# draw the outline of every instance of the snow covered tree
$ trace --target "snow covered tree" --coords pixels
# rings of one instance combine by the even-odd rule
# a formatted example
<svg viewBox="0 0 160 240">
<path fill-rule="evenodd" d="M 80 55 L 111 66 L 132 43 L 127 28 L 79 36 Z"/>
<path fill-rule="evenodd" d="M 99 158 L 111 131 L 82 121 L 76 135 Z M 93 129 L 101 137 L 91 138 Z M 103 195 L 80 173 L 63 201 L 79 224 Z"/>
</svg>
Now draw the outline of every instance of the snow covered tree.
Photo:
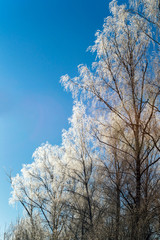
<svg viewBox="0 0 160 240">
<path fill-rule="evenodd" d="M 31 223 L 33 236 L 35 236 L 36 223 L 34 216 L 38 212 L 43 227 L 47 227 L 49 233 L 47 237 L 56 240 L 64 239 L 69 240 L 73 239 L 82 240 L 125 240 L 148 240 L 160 235 L 160 221 L 159 217 L 160 211 L 160 185 L 159 181 L 160 177 L 160 104 L 160 85 L 159 36 L 155 34 L 159 33 L 159 0 L 130 1 L 132 8 L 128 8 L 124 5 L 120 5 L 114 0 L 110 4 L 110 9 L 112 16 L 106 17 L 102 31 L 97 31 L 95 44 L 89 49 L 97 55 L 91 69 L 84 65 L 79 65 L 79 76 L 71 79 L 68 75 L 62 76 L 61 81 L 64 87 L 72 92 L 74 100 L 73 114 L 70 120 L 70 128 L 62 133 L 62 145 L 54 147 L 47 143 L 39 147 L 33 155 L 34 162 L 23 166 L 21 173 L 11 179 L 13 188 L 11 202 L 20 202 L 28 214 Z"/>
<path fill-rule="evenodd" d="M 62 140 L 63 147 L 65 152 L 63 156 L 66 167 L 66 172 L 68 180 L 68 184 L 66 186 L 69 195 L 68 202 L 69 207 L 72 220 L 70 222 L 70 227 L 74 233 L 74 237 L 79 236 L 80 239 L 86 239 L 86 234 L 89 235 L 89 232 L 93 231 L 93 224 L 95 216 L 95 200 L 94 198 L 96 193 L 95 186 L 95 155 L 92 149 L 92 144 L 93 146 L 91 135 L 89 135 L 89 128 L 90 124 L 85 113 L 85 106 L 78 102 L 73 106 L 73 116 L 69 119 L 71 126 L 68 131 L 65 130 L 63 131 Z"/>
<path fill-rule="evenodd" d="M 15 224 L 10 224 L 4 234 L 3 240 L 43 240 L 45 239 L 47 235 L 47 230 L 46 233 L 44 228 L 43 228 L 41 220 L 39 215 L 38 214 L 34 215 L 34 233 L 33 230 L 31 219 L 29 216 L 25 216 L 22 218 L 17 220 Z"/>
<path fill-rule="evenodd" d="M 38 148 L 33 154 L 34 160 L 32 164 L 24 165 L 21 171 L 21 177 L 18 173 L 17 176 L 12 178 L 12 187 L 13 189 L 11 198 L 9 203 L 13 203 L 17 201 L 21 203 L 25 209 L 29 216 L 31 220 L 33 215 L 35 211 L 38 211 L 41 217 L 41 220 L 44 226 L 47 225 L 53 240 L 54 239 L 59 239 L 59 237 L 63 231 L 65 221 L 67 216 L 64 210 L 64 178 L 65 176 L 63 172 L 61 160 L 61 149 L 57 147 L 53 147 L 47 143 Z M 32 225 L 34 228 L 34 217 Z"/>
<path fill-rule="evenodd" d="M 155 166 L 157 166 L 159 159 L 159 142 L 160 138 L 159 129 L 159 74 L 159 51 L 155 49 L 152 52 L 152 46 L 153 42 L 151 36 L 152 29 L 146 20 L 140 16 L 132 14 L 126 9 L 125 5 L 118 6 L 116 0 L 110 3 L 111 16 L 105 19 L 103 31 L 98 31 L 96 35 L 97 38 L 93 47 L 90 47 L 91 51 L 97 53 L 96 60 L 91 71 L 87 66 L 79 65 L 79 76 L 71 79 L 66 75 L 61 78 L 62 83 L 66 89 L 70 89 L 74 98 L 79 98 L 88 104 L 97 124 L 97 129 L 94 128 L 95 136 L 100 143 L 112 149 L 112 151 L 116 149 L 118 155 L 118 159 L 123 158 L 131 177 L 126 177 L 127 197 L 126 190 L 121 191 L 121 197 L 125 198 L 127 204 L 132 212 L 130 216 L 131 225 L 129 238 L 138 240 L 146 238 L 153 233 L 151 229 L 152 223 L 148 222 L 147 230 L 142 226 L 147 217 L 142 214 L 143 204 L 143 183 L 147 172 L 150 172 L 149 177 L 153 174 Z M 110 128 L 115 129 L 114 137 L 104 130 Z M 108 123 L 108 118 L 111 113 L 113 120 Z M 114 139 L 117 139 L 118 135 L 119 142 L 116 147 Z M 151 185 L 155 181 L 154 178 L 149 180 Z M 154 185 L 157 189 L 159 185 Z M 151 212 L 148 208 L 147 213 Z M 154 202 L 155 196 L 152 199 Z"/>
<path fill-rule="evenodd" d="M 160 1 L 158 0 L 130 0 L 130 7 L 129 11 L 134 14 L 137 15 L 145 20 L 151 28 L 152 30 L 150 34 L 149 34 L 145 32 L 146 35 L 154 41 L 154 43 L 159 45 L 160 47 L 160 40 L 159 36 L 160 32 Z"/>
</svg>

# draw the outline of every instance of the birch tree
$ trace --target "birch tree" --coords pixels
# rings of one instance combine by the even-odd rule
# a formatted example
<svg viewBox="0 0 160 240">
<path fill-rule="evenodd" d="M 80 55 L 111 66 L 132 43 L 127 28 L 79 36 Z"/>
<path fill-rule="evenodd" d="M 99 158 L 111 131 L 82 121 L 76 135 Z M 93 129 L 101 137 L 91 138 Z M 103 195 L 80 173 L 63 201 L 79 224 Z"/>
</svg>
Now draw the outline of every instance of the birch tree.
<svg viewBox="0 0 160 240">
<path fill-rule="evenodd" d="M 112 149 L 117 149 L 119 153 L 123 153 L 126 164 L 130 166 L 130 173 L 134 176 L 130 180 L 134 182 L 128 184 L 129 189 L 128 192 L 132 193 L 133 208 L 132 225 L 132 231 L 129 238 L 138 240 L 143 238 L 147 238 L 151 233 L 149 224 L 145 235 L 143 235 L 145 232 L 141 223 L 146 219 L 141 213 L 143 202 L 143 179 L 147 171 L 154 171 L 154 167 L 159 161 L 159 130 L 159 114 L 158 110 L 159 104 L 159 88 L 157 88 L 159 81 L 159 51 L 152 51 L 152 40 L 149 36 L 152 30 L 147 21 L 139 16 L 131 14 L 124 5 L 118 6 L 116 1 L 110 2 L 110 9 L 112 16 L 106 18 L 103 26 L 103 30 L 97 32 L 95 44 L 89 49 L 96 54 L 96 62 L 93 63 L 91 71 L 86 65 L 79 65 L 79 76 L 71 79 L 68 75 L 62 76 L 61 81 L 65 88 L 70 90 L 75 98 L 80 98 L 86 102 L 87 100 L 94 117 L 98 124 L 101 124 L 101 118 L 104 118 L 103 126 L 107 128 L 108 122 L 108 116 L 111 112 L 119 126 L 118 132 L 120 132 L 119 141 L 124 143 L 116 147 L 109 137 L 104 140 L 103 134 L 99 132 L 98 127 L 95 137 L 102 143 Z M 126 200 L 129 200 L 127 195 Z"/>
<path fill-rule="evenodd" d="M 12 178 L 12 187 L 13 189 L 11 198 L 9 203 L 13 203 L 17 201 L 21 203 L 32 221 L 32 217 L 35 210 L 39 212 L 41 217 L 41 220 L 44 226 L 47 225 L 50 233 L 51 239 L 56 240 L 63 235 L 65 221 L 67 216 L 65 213 L 64 186 L 64 175 L 61 163 L 61 149 L 57 147 L 54 147 L 47 143 L 39 147 L 33 154 L 34 160 L 32 164 L 24 165 L 21 171 L 21 175 L 17 174 L 17 176 Z M 31 226 L 34 226 L 33 222 Z"/>
<path fill-rule="evenodd" d="M 45 144 L 39 147 L 33 155 L 33 163 L 22 166 L 21 174 L 12 179 L 12 193 L 11 202 L 20 202 L 25 209 L 32 223 L 32 232 L 35 232 L 34 215 L 38 210 L 43 226 L 47 226 L 49 233 L 48 238 L 56 240 L 64 239 L 91 240 L 111 240 L 133 240 L 152 239 L 160 234 L 160 221 L 159 217 L 160 211 L 160 171 L 160 110 L 159 106 L 160 96 L 160 85 L 159 36 L 155 36 L 159 30 L 159 0 L 154 0 L 131 1 L 132 10 L 125 5 L 120 5 L 114 0 L 110 3 L 110 16 L 105 19 L 102 31 L 97 31 L 95 43 L 88 49 L 97 56 L 90 69 L 85 65 L 78 65 L 79 75 L 71 79 L 68 75 L 62 76 L 61 81 L 65 89 L 71 91 L 74 101 L 73 114 L 70 119 L 70 128 L 62 133 L 62 145 L 54 147 L 49 144 Z"/>
<path fill-rule="evenodd" d="M 71 126 L 67 131 L 63 131 L 62 139 L 62 143 L 64 148 L 65 154 L 63 155 L 66 166 L 67 171 L 66 172 L 69 183 L 66 187 L 69 194 L 69 198 L 68 202 L 72 219 L 70 223 L 71 229 L 75 229 L 78 227 L 73 236 L 78 239 L 89 239 L 89 236 L 93 234 L 95 240 L 96 238 L 96 234 L 94 231 L 94 223 L 97 222 L 97 209 L 98 199 L 97 198 L 98 190 L 96 187 L 96 180 L 95 176 L 96 170 L 96 160 L 97 156 L 95 151 L 93 151 L 93 140 L 91 135 L 89 134 L 90 130 L 90 121 L 85 112 L 85 106 L 79 102 L 75 102 L 73 109 L 73 116 L 69 119 Z"/>
</svg>

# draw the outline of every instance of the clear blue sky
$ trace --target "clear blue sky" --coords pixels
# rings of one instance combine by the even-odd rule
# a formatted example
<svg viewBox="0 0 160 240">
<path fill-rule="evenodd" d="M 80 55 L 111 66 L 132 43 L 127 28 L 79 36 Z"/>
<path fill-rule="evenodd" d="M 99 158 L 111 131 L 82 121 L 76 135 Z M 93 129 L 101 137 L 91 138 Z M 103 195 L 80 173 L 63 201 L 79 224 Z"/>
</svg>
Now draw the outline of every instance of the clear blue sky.
<svg viewBox="0 0 160 240">
<path fill-rule="evenodd" d="M 8 201 L 11 189 L 5 172 L 10 172 L 14 175 L 20 171 L 23 163 L 31 163 L 34 150 L 42 143 L 48 141 L 52 144 L 61 144 L 61 130 L 68 127 L 68 119 L 71 115 L 72 109 L 72 102 L 71 95 L 63 90 L 59 82 L 60 76 L 67 73 L 71 76 L 75 76 L 77 72 L 77 65 L 84 63 L 90 64 L 93 59 L 92 54 L 86 52 L 87 47 L 93 44 L 95 39 L 94 35 L 97 30 L 102 28 L 104 18 L 109 14 L 107 0 L 48 0 L 0 0 L 0 162 L 1 166 L 0 171 L 0 231 L 7 224 L 14 220 L 18 214 L 17 209 L 8 205 Z"/>
</svg>

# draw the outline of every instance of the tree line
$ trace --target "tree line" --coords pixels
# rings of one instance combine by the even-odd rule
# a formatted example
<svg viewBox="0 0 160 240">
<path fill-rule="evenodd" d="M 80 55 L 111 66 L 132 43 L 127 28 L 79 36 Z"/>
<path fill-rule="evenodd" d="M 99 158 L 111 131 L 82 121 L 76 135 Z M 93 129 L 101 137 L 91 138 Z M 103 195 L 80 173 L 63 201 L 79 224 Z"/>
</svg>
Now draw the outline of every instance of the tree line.
<svg viewBox="0 0 160 240">
<path fill-rule="evenodd" d="M 69 120 L 70 128 L 62 132 L 62 145 L 53 147 L 50 143 L 43 144 L 34 152 L 32 164 L 23 165 L 21 173 L 11 178 L 12 191 L 10 203 L 20 202 L 27 214 L 5 233 L 5 240 L 31 239 L 38 240 L 44 239 L 59 240 L 149 240 L 160 237 L 160 109 L 159 105 L 160 95 L 160 39 L 159 35 L 160 25 L 160 0 L 132 0 L 124 5 L 118 5 L 117 1 L 113 0 L 110 4 L 110 15 L 105 19 L 102 31 L 97 31 L 94 45 L 89 48 L 97 57 L 90 68 L 85 65 L 78 65 L 79 75 L 71 79 L 68 75 L 61 76 L 61 82 L 65 89 L 71 92 L 74 100 L 73 113 Z"/>
</svg>

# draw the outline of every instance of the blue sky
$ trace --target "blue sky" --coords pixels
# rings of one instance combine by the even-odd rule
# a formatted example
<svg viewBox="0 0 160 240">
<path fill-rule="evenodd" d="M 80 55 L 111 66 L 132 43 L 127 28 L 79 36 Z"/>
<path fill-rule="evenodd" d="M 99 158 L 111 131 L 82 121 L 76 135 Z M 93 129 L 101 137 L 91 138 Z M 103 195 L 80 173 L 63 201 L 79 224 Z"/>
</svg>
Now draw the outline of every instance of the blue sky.
<svg viewBox="0 0 160 240">
<path fill-rule="evenodd" d="M 0 1 L 0 134 L 0 190 L 1 194 L 0 201 L 0 230 L 4 229 L 4 225 L 14 221 L 18 214 L 17 209 L 8 205 L 8 201 L 11 189 L 5 172 L 12 172 L 13 176 L 20 171 L 23 163 L 30 163 L 32 160 L 32 155 L 35 149 L 42 143 L 48 141 L 52 144 L 61 144 L 61 135 L 62 129 L 68 127 L 68 117 L 70 117 L 72 112 L 72 103 L 71 94 L 65 92 L 59 82 L 60 76 L 67 73 L 71 76 L 77 75 L 77 65 L 84 63 L 90 64 L 95 57 L 90 53 L 86 52 L 87 47 L 93 44 L 95 39 L 94 35 L 97 30 L 102 28 L 104 18 L 109 14 L 108 9 L 108 1 L 104 0 L 61 0 L 13 0 Z"/>
</svg>

